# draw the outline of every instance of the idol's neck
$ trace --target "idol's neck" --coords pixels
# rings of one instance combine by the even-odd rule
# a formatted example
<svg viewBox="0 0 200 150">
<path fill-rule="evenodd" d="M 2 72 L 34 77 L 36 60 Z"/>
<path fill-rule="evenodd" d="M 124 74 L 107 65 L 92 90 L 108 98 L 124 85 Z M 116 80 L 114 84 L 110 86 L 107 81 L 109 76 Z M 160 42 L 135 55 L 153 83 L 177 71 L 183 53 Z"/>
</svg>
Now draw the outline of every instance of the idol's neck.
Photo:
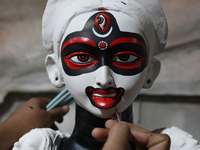
<svg viewBox="0 0 200 150">
<path fill-rule="evenodd" d="M 76 118 L 75 127 L 73 132 L 70 138 L 65 141 L 61 146 L 61 150 L 101 150 L 104 144 L 104 142 L 97 141 L 97 140 L 92 137 L 91 133 L 93 129 L 97 127 L 104 128 L 105 128 L 105 122 L 110 118 L 106 119 L 100 118 L 95 116 L 84 109 L 78 105 L 76 105 Z M 122 114 L 122 120 L 128 122 L 132 122 L 132 106 L 129 106 Z"/>
</svg>

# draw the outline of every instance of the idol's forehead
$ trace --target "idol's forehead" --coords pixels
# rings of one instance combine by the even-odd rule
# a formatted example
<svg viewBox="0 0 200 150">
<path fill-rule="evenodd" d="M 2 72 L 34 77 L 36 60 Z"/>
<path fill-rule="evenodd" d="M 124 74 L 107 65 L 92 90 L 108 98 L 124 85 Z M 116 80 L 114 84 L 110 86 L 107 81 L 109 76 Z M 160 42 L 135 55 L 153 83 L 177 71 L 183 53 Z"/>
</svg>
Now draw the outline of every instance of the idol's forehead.
<svg viewBox="0 0 200 150">
<path fill-rule="evenodd" d="M 133 17 L 134 15 L 131 16 L 131 17 L 126 14 L 125 14 L 121 12 L 106 10 L 108 11 L 95 11 L 83 13 L 76 16 L 72 19 L 67 27 L 65 32 L 62 38 L 61 44 L 67 36 L 68 35 L 71 33 L 83 30 L 89 18 L 93 15 L 97 13 L 101 13 L 106 12 L 112 14 L 114 18 L 115 18 L 118 25 L 120 31 L 125 32 L 135 33 L 141 35 L 146 42 L 146 40 L 144 37 L 142 30 L 143 27 L 139 20 L 138 16 L 136 14 L 134 18 Z"/>
</svg>

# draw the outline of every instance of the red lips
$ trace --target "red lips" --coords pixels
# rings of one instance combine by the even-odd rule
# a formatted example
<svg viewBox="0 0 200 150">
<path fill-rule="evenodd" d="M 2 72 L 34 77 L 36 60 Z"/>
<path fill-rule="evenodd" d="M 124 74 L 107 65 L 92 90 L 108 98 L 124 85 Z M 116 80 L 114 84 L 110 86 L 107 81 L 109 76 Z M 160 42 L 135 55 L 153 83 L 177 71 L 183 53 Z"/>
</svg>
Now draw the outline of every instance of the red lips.
<svg viewBox="0 0 200 150">
<path fill-rule="evenodd" d="M 86 93 L 90 100 L 92 104 L 96 107 L 103 109 L 108 109 L 113 107 L 117 105 L 121 99 L 122 96 L 124 92 L 124 89 L 120 88 L 109 88 L 105 90 L 101 89 L 96 89 L 92 87 L 87 87 L 86 89 Z"/>
</svg>

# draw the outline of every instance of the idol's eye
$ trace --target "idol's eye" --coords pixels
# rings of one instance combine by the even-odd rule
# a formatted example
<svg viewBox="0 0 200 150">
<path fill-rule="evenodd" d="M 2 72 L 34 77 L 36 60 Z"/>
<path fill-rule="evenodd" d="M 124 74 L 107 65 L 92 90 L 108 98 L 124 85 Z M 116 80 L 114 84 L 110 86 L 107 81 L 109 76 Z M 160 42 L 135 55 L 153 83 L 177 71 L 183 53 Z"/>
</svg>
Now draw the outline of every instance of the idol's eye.
<svg viewBox="0 0 200 150">
<path fill-rule="evenodd" d="M 86 52 L 75 52 L 71 53 L 63 57 L 64 64 L 65 64 L 64 66 L 69 68 L 73 70 L 85 69 L 89 68 L 98 63 L 97 59 L 91 54 Z"/>
<path fill-rule="evenodd" d="M 115 54 L 111 60 L 111 64 L 116 67 L 123 69 L 133 69 L 141 67 L 144 63 L 145 61 L 145 57 L 140 55 L 139 54 L 132 51 L 122 51 L 120 52 Z"/>
<path fill-rule="evenodd" d="M 85 62 L 89 60 L 89 56 L 85 55 L 79 55 L 77 56 L 78 60 Z"/>
<path fill-rule="evenodd" d="M 138 57 L 132 53 L 128 52 L 119 52 L 121 53 L 117 53 L 112 59 L 112 61 L 122 63 L 130 63 L 135 61 Z"/>
<path fill-rule="evenodd" d="M 79 64 L 83 64 L 90 63 L 96 60 L 91 56 L 88 54 L 79 54 L 71 56 L 71 58 L 70 58 L 72 62 Z"/>
</svg>

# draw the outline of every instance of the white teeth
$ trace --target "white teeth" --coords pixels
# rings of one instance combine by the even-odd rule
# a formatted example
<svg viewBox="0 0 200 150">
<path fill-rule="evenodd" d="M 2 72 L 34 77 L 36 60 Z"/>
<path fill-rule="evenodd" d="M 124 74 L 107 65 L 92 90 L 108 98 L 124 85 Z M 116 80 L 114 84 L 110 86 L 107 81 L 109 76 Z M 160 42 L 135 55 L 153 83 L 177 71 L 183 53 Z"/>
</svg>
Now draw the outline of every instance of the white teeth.
<svg viewBox="0 0 200 150">
<path fill-rule="evenodd" d="M 103 95 L 95 93 L 94 96 L 97 97 L 115 97 L 116 95 L 116 93 L 111 94 L 107 94 Z"/>
</svg>

